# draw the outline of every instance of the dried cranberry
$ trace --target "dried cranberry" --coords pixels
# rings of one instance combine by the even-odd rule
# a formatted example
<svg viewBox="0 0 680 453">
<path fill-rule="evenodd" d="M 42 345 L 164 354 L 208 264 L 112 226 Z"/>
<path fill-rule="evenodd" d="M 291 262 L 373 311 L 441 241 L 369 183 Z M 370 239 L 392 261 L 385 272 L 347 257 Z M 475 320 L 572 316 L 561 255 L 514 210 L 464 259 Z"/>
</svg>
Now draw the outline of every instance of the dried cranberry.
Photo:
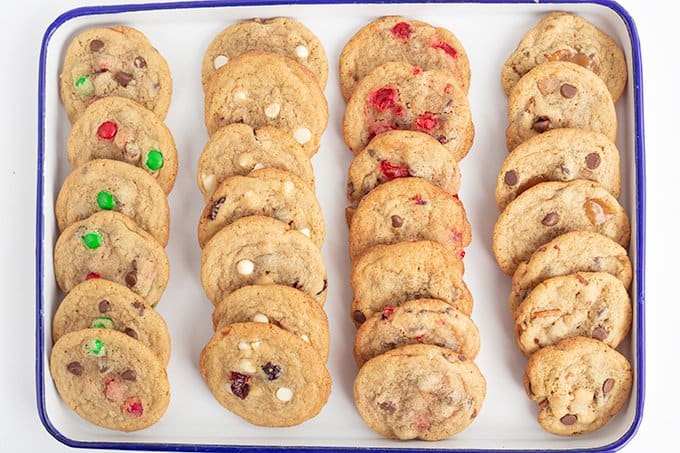
<svg viewBox="0 0 680 453">
<path fill-rule="evenodd" d="M 432 131 L 436 127 L 438 122 L 436 117 L 431 113 L 427 112 L 420 115 L 415 119 L 414 124 L 415 129 L 426 133 Z"/>
<path fill-rule="evenodd" d="M 426 205 L 427 203 L 427 201 L 422 199 L 421 195 L 419 194 L 418 194 L 414 196 L 409 199 L 414 202 L 417 205 Z"/>
<path fill-rule="evenodd" d="M 395 309 L 395 306 L 387 306 L 383 309 L 382 318 L 384 320 L 385 320 L 389 318 L 393 313 Z"/>
<path fill-rule="evenodd" d="M 457 58 L 457 52 L 452 46 L 445 42 L 441 41 L 432 45 L 431 47 L 435 49 L 441 49 L 453 58 Z"/>
<path fill-rule="evenodd" d="M 87 280 L 93 279 L 97 279 L 101 278 L 101 275 L 95 272 L 91 272 L 87 274 L 85 278 Z"/>
<path fill-rule="evenodd" d="M 382 112 L 386 112 L 388 110 L 392 108 L 396 105 L 396 101 L 397 93 L 396 89 L 389 87 L 384 87 L 377 90 L 369 95 L 369 102 L 373 107 Z"/>
<path fill-rule="evenodd" d="M 423 71 L 422 70 L 420 67 L 414 66 L 412 70 L 412 73 L 414 76 L 419 74 Z"/>
<path fill-rule="evenodd" d="M 400 40 L 406 43 L 410 38 L 413 32 L 412 28 L 409 23 L 405 22 L 399 22 L 390 29 L 391 33 L 393 34 L 395 38 Z"/>
<path fill-rule="evenodd" d="M 98 127 L 97 132 L 97 136 L 101 139 L 106 140 L 110 140 L 114 138 L 117 132 L 117 126 L 115 122 L 109 121 L 105 121 Z"/>
<path fill-rule="evenodd" d="M 425 334 L 420 334 L 422 335 L 415 336 L 414 339 L 419 342 L 422 341 L 425 336 Z"/>
<path fill-rule="evenodd" d="M 266 364 L 261 367 L 263 371 L 267 376 L 268 380 L 273 381 L 271 380 L 275 380 L 279 378 L 281 373 L 281 367 L 280 365 L 272 364 L 271 362 L 267 362 Z"/>
<path fill-rule="evenodd" d="M 454 199 L 459 200 L 460 200 L 459 197 L 459 195 L 458 194 L 454 194 L 453 197 Z"/>
<path fill-rule="evenodd" d="M 250 386 L 248 383 L 250 376 L 244 375 L 237 372 L 232 371 L 230 376 L 231 384 L 230 388 L 233 394 L 242 399 L 246 398 L 249 392 Z"/>
<path fill-rule="evenodd" d="M 453 241 L 457 243 L 461 243 L 462 241 L 462 234 L 460 231 L 454 230 L 452 232 L 452 237 Z"/>
<path fill-rule="evenodd" d="M 388 180 L 406 177 L 410 176 L 410 170 L 408 166 L 395 166 L 391 164 L 388 160 L 380 160 L 380 170 L 383 176 Z"/>
<path fill-rule="evenodd" d="M 459 253 L 459 259 L 461 260 L 465 257 L 466 253 L 464 250 L 461 250 Z"/>
<path fill-rule="evenodd" d="M 447 83 L 444 88 L 444 93 L 446 94 L 450 94 L 453 88 L 453 85 L 449 83 Z"/>
<path fill-rule="evenodd" d="M 126 399 L 124 403 L 124 409 L 127 414 L 132 417 L 135 418 L 141 417 L 143 414 L 143 406 L 141 401 L 139 397 L 134 396 Z"/>
</svg>

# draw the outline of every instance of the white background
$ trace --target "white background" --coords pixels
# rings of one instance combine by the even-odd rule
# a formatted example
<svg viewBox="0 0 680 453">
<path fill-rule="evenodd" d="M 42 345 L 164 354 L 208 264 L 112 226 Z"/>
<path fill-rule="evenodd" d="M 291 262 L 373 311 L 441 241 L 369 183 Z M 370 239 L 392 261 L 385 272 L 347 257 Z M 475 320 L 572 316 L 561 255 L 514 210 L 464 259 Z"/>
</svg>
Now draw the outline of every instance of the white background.
<svg viewBox="0 0 680 453">
<path fill-rule="evenodd" d="M 0 451 L 64 451 L 68 449 L 53 439 L 42 427 L 37 416 L 34 387 L 34 226 L 37 87 L 37 66 L 40 41 L 45 28 L 60 13 L 73 7 L 92 3 L 61 0 L 44 1 L 6 2 L 0 15 L 0 58 L 2 62 L 0 73 L 0 151 L 3 157 L 0 166 L 1 251 L 0 278 L 2 293 L 0 299 Z M 676 436 L 680 423 L 680 394 L 677 389 L 678 359 L 676 333 L 680 316 L 680 303 L 674 283 L 678 278 L 675 258 L 680 252 L 677 239 L 678 205 L 677 172 L 680 162 L 677 138 L 677 107 L 680 103 L 680 66 L 677 46 L 680 42 L 675 12 L 667 9 L 674 1 L 620 1 L 636 21 L 642 44 L 644 76 L 647 158 L 647 386 L 645 410 L 640 431 L 623 451 L 632 452 L 677 450 Z"/>
</svg>

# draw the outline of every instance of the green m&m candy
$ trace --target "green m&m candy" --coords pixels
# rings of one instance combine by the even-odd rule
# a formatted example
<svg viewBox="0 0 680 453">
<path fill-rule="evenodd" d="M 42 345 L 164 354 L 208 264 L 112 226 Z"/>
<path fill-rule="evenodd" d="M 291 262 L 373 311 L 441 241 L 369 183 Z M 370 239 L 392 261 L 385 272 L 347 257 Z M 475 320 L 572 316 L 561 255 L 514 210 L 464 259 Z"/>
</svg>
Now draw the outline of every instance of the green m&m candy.
<svg viewBox="0 0 680 453">
<path fill-rule="evenodd" d="M 85 349 L 87 353 L 92 356 L 98 357 L 102 357 L 105 353 L 105 346 L 103 341 L 99 339 L 94 339 L 85 344 Z"/>
<path fill-rule="evenodd" d="M 76 93 L 86 96 L 92 96 L 95 90 L 91 80 L 86 76 L 82 76 L 77 78 L 74 82 L 74 86 Z"/>
<path fill-rule="evenodd" d="M 113 328 L 113 323 L 111 319 L 107 317 L 99 317 L 94 319 L 91 325 L 92 328 L 106 328 L 110 329 Z"/>
<path fill-rule="evenodd" d="M 89 249 L 96 249 L 101 246 L 102 241 L 102 237 L 100 233 L 96 231 L 91 231 L 93 232 L 88 232 L 82 236 L 82 240 L 85 246 Z"/>
<path fill-rule="evenodd" d="M 156 171 L 163 167 L 164 162 L 163 155 L 160 151 L 155 149 L 150 149 L 147 155 L 147 158 L 145 163 L 146 167 L 153 171 Z"/>
<path fill-rule="evenodd" d="M 115 208 L 116 202 L 114 196 L 110 193 L 106 191 L 100 191 L 97 195 L 96 199 L 98 207 L 103 210 L 111 210 Z"/>
</svg>

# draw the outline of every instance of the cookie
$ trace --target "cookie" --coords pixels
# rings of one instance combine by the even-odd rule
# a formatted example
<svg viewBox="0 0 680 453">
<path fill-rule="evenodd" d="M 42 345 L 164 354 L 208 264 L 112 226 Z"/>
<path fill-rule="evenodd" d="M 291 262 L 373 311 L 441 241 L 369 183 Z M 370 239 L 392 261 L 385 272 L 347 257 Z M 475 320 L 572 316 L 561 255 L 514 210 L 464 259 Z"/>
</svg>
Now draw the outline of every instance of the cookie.
<svg viewBox="0 0 680 453">
<path fill-rule="evenodd" d="M 546 62 L 557 61 L 566 61 L 574 63 L 592 71 L 604 81 L 614 101 L 618 99 L 625 88 L 627 79 L 627 67 L 624 55 L 620 47 L 611 37 L 583 18 L 572 14 L 561 12 L 554 12 L 547 15 L 533 28 L 526 33 L 511 56 L 507 60 L 502 68 L 501 79 L 504 90 L 508 95 L 521 77 L 536 66 Z"/>
<path fill-rule="evenodd" d="M 538 422 L 547 432 L 565 436 L 582 434 L 597 430 L 610 421 L 623 407 L 629 399 L 633 380 L 633 373 L 630 363 L 624 356 L 601 341 L 583 337 L 574 337 L 541 349 L 529 357 L 524 378 L 525 389 L 530 398 L 539 405 Z"/>
<path fill-rule="evenodd" d="M 299 290 L 290 287 L 278 285 L 253 285 L 241 288 L 231 293 L 215 307 L 212 317 L 214 327 L 216 331 L 230 324 L 245 322 L 251 322 L 270 323 L 285 330 L 297 335 L 304 341 L 312 345 L 320 354 L 325 363 L 329 352 L 330 338 L 328 320 L 321 304 Z"/>
<path fill-rule="evenodd" d="M 357 85 L 344 113 L 343 126 L 343 135 L 345 142 L 354 154 L 358 154 L 376 135 L 391 130 L 412 130 L 427 133 L 437 140 L 452 153 L 457 160 L 461 160 L 467 153 L 472 145 L 474 134 L 474 130 L 467 96 L 465 91 L 461 89 L 459 80 L 450 73 L 439 70 L 424 71 L 419 67 L 400 62 L 391 62 L 382 65 L 374 69 Z"/>
<path fill-rule="evenodd" d="M 289 18 L 279 17 L 265 20 L 259 19 L 253 19 L 231 25 L 217 35 L 209 45 L 204 55 L 202 67 L 202 84 L 206 88 L 213 73 L 233 59 L 249 51 L 263 51 L 281 55 L 296 61 L 304 66 L 314 74 L 321 88 L 325 87 L 328 75 L 328 63 L 325 51 L 319 39 L 306 27 L 301 23 Z"/>
<path fill-rule="evenodd" d="M 252 285 L 278 284 L 295 288 L 300 290 L 321 304 L 325 301 L 328 282 L 325 266 L 319 249 L 308 237 L 278 220 L 260 216 L 250 216 L 239 219 L 220 230 L 205 246 L 202 253 L 201 268 L 201 281 L 207 296 L 216 305 L 226 298 L 230 293 L 242 287 Z"/>
<path fill-rule="evenodd" d="M 256 130 L 246 124 L 236 123 L 221 128 L 210 137 L 201 154 L 198 164 L 198 186 L 207 202 L 218 186 L 228 177 L 238 175 L 244 176 L 255 170 L 263 168 L 276 168 L 287 171 L 297 176 L 308 184 L 311 190 L 315 191 L 313 167 L 305 151 L 290 135 L 279 129 L 272 127 L 264 127 Z"/>
<path fill-rule="evenodd" d="M 354 204 L 358 203 L 362 197 L 379 185 L 393 179 L 410 176 L 423 178 L 451 194 L 457 194 L 460 186 L 460 173 L 456 159 L 447 149 L 436 140 L 427 134 L 415 131 L 389 131 L 374 137 L 364 149 L 354 159 L 349 167 L 348 176 L 347 199 Z"/>
<path fill-rule="evenodd" d="M 430 241 L 418 241 L 414 242 L 401 242 L 390 245 L 378 245 L 371 248 L 355 261 L 351 271 L 350 282 L 354 292 L 354 297 L 351 305 L 352 319 L 357 326 L 363 323 L 377 313 L 382 313 L 386 307 L 393 307 L 414 299 L 437 299 L 443 301 L 469 316 L 473 307 L 472 295 L 462 279 L 464 268 L 462 261 L 455 258 L 440 244 Z"/>
<path fill-rule="evenodd" d="M 382 313 L 376 313 L 360 326 L 354 339 L 354 356 L 359 368 L 367 361 L 390 350 L 410 344 L 431 344 L 447 348 L 470 359 L 474 359 L 479 351 L 479 332 L 475 324 L 469 317 L 443 301 L 432 299 L 419 299 L 405 302 L 397 306 L 386 306 Z"/>
<path fill-rule="evenodd" d="M 278 219 L 310 238 L 321 249 L 325 235 L 323 216 L 316 196 L 303 181 L 287 171 L 271 168 L 254 171 L 247 176 L 233 176 L 224 180 L 209 199 L 201 216 L 198 227 L 198 241 L 202 247 L 223 227 L 239 218 L 255 215 L 266 216 Z"/>
<path fill-rule="evenodd" d="M 623 285 L 625 289 L 629 289 L 632 281 L 632 267 L 626 249 L 608 237 L 594 232 L 584 231 L 574 231 L 559 236 L 536 250 L 531 256 L 528 261 L 520 263 L 512 277 L 512 288 L 509 299 L 511 313 L 515 313 L 516 309 L 533 288 L 544 280 L 548 278 L 580 272 L 606 272 L 616 277 Z"/>
<path fill-rule="evenodd" d="M 533 289 L 515 312 L 514 319 L 515 339 L 520 350 L 528 356 L 540 348 L 557 343 L 562 339 L 578 336 L 590 337 L 603 341 L 613 348 L 617 347 L 627 334 L 630 328 L 632 317 L 631 301 L 623 284 L 612 275 L 602 272 L 581 272 L 547 279 Z"/>
<path fill-rule="evenodd" d="M 440 243 L 446 250 L 457 256 L 462 255 L 463 248 L 471 243 L 471 228 L 462 204 L 458 199 L 422 178 L 398 178 L 379 186 L 362 199 L 351 219 L 349 240 L 350 256 L 353 262 L 369 248 L 379 244 L 390 244 L 407 241 L 429 240 Z"/>
<path fill-rule="evenodd" d="M 486 394 L 486 381 L 474 362 L 448 349 L 437 346 L 414 344 L 389 351 L 366 362 L 354 380 L 354 395 L 357 409 L 368 426 L 382 436 L 404 440 L 408 439 L 439 440 L 447 438 L 465 429 L 478 415 Z"/>
<path fill-rule="evenodd" d="M 57 390 L 64 402 L 82 418 L 98 426 L 121 431 L 134 431 L 146 428 L 157 422 L 167 409 L 170 398 L 169 384 L 166 372 L 159 358 L 143 343 L 115 330 L 94 328 L 80 330 L 65 334 L 53 346 L 50 358 L 50 372 Z"/>
<path fill-rule="evenodd" d="M 494 228 L 493 239 L 493 250 L 500 268 L 508 275 L 512 275 L 521 261 L 529 259 L 534 251 L 561 234 L 576 230 L 593 231 L 604 235 L 627 248 L 630 235 L 630 224 L 627 214 L 617 200 L 598 183 L 582 180 L 575 180 L 570 182 L 549 182 L 541 183 L 527 190 L 509 204 L 499 217 Z"/>
<path fill-rule="evenodd" d="M 67 48 L 59 81 L 61 98 L 71 123 L 75 122 L 92 102 L 100 98 L 111 96 L 119 96 L 134 100 L 153 112 L 162 121 L 168 112 L 172 90 L 172 81 L 169 69 L 166 61 L 141 32 L 129 27 L 118 25 L 110 28 L 92 28 L 81 33 L 73 39 Z"/>
<path fill-rule="evenodd" d="M 60 232 L 77 221 L 83 220 L 96 212 L 105 211 L 114 211 L 122 213 L 134 221 L 163 245 L 167 245 L 170 227 L 169 207 L 165 192 L 152 176 L 140 169 L 118 161 L 106 159 L 97 159 L 89 162 L 73 170 L 65 180 L 59 192 L 55 206 L 55 213 Z"/>
<path fill-rule="evenodd" d="M 125 215 L 111 211 L 101 211 L 66 228 L 57 239 L 54 252 L 54 268 L 57 285 L 66 294 L 76 285 L 86 280 L 101 278 L 125 285 L 153 306 L 158 302 L 167 285 L 169 276 L 169 262 L 163 246 Z"/>
<path fill-rule="evenodd" d="M 467 55 L 462 45 L 453 33 L 446 29 L 435 27 L 423 22 L 396 16 L 388 16 L 376 20 L 365 26 L 356 33 L 344 47 L 339 60 L 339 73 L 341 90 L 345 101 L 349 100 L 358 83 L 375 68 L 387 62 L 398 61 L 412 64 L 426 70 L 438 69 L 450 73 L 464 93 L 468 92 L 470 77 L 470 67 Z"/>
<path fill-rule="evenodd" d="M 317 415 L 328 400 L 331 388 L 331 378 L 316 350 L 296 335 L 270 324 L 256 323 L 235 323 L 219 329 L 204 348 L 200 356 L 200 372 L 217 401 L 227 409 L 251 423 L 259 426 L 280 427 L 297 425 Z"/>
<path fill-rule="evenodd" d="M 521 144 L 511 152 L 505 160 L 497 178 L 495 194 L 496 203 L 500 211 L 525 190 L 541 182 L 550 181 L 570 181 L 576 179 L 584 179 L 598 182 L 617 199 L 621 193 L 620 157 L 616 145 L 603 135 L 596 132 L 565 128 L 551 130 L 531 138 Z"/>
<path fill-rule="evenodd" d="M 214 73 L 206 89 L 205 104 L 205 123 L 210 136 L 220 128 L 233 123 L 245 123 L 257 129 L 266 126 L 278 127 L 295 139 L 303 148 L 309 157 L 314 155 L 319 147 L 320 137 L 326 128 L 328 120 L 328 106 L 323 93 L 314 75 L 302 65 L 288 58 L 275 54 L 253 51 L 233 59 Z"/>
<path fill-rule="evenodd" d="M 525 75 L 513 88 L 509 96 L 508 107 L 509 126 L 506 130 L 506 144 L 508 149 L 512 150 L 528 139 L 552 129 L 571 128 L 590 130 L 601 133 L 612 142 L 616 142 L 617 128 L 617 119 L 614 104 L 605 83 L 592 72 L 576 64 L 567 62 L 550 62 L 537 66 Z"/>
<path fill-rule="evenodd" d="M 178 165 L 176 146 L 170 130 L 152 112 L 133 101 L 125 98 L 112 96 L 100 99 L 92 103 L 74 124 L 70 131 L 67 143 L 67 155 L 72 168 L 79 167 L 92 160 L 99 159 L 109 159 L 125 162 L 140 168 L 156 179 L 156 180 L 167 194 L 172 190 L 176 177 Z"/>
<path fill-rule="evenodd" d="M 88 328 L 103 328 L 114 329 L 142 342 L 154 352 L 163 366 L 167 366 L 170 356 L 171 344 L 167 325 L 162 317 L 143 299 L 126 287 L 110 281 L 101 279 L 92 279 L 77 285 L 70 291 L 59 305 L 52 321 L 52 337 L 55 342 L 65 334 L 75 331 Z"/>
</svg>

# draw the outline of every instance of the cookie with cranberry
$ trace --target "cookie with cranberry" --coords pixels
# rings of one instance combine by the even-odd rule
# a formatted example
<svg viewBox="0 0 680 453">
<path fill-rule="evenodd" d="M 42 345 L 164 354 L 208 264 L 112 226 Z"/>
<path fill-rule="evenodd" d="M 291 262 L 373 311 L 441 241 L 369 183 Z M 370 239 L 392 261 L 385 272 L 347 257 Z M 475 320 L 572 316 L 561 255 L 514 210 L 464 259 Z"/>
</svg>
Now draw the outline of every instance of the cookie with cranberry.
<svg viewBox="0 0 680 453">
<path fill-rule="evenodd" d="M 121 431 L 134 431 L 146 428 L 157 422 L 164 414 L 169 404 L 170 392 L 167 374 L 159 358 L 145 344 L 115 330 L 109 329 L 92 328 L 67 333 L 58 339 L 52 349 L 50 357 L 50 372 L 58 393 L 65 403 L 82 418 L 98 426 Z"/>
<path fill-rule="evenodd" d="M 599 133 L 585 130 L 564 128 L 551 130 L 531 138 L 521 144 L 507 156 L 497 177 L 495 196 L 499 211 L 501 211 L 522 192 L 538 183 L 546 181 L 568 181 L 576 179 L 584 179 L 598 182 L 614 196 L 618 198 L 621 192 L 620 157 L 616 145 L 603 135 Z"/>
<path fill-rule="evenodd" d="M 64 335 L 70 332 L 90 328 L 99 328 L 114 329 L 142 342 L 150 348 L 159 358 L 163 366 L 167 366 L 170 356 L 170 338 L 167 325 L 162 317 L 143 299 L 126 287 L 110 281 L 101 279 L 92 279 L 76 285 L 66 296 L 59 305 L 52 321 L 52 337 L 55 342 Z"/>
<path fill-rule="evenodd" d="M 583 337 L 573 337 L 539 350 L 529 357 L 523 380 L 526 391 L 530 398 L 539 405 L 538 421 L 542 428 L 551 433 L 564 436 L 577 435 L 595 431 L 609 422 L 626 404 L 629 399 L 633 380 L 632 368 L 626 357 L 601 341 Z"/>
<path fill-rule="evenodd" d="M 464 430 L 478 415 L 486 395 L 486 380 L 473 361 L 449 349 L 432 345 L 413 344 L 391 350 L 366 362 L 354 380 L 354 395 L 356 406 L 365 423 L 378 434 L 389 438 L 400 439 L 442 440 Z"/>
<path fill-rule="evenodd" d="M 576 64 L 567 62 L 550 62 L 538 66 L 523 76 L 513 88 L 510 94 L 508 104 L 508 116 L 510 124 L 506 130 L 506 144 L 508 149 L 512 150 L 528 139 L 552 129 L 565 128 L 574 128 L 595 131 L 603 134 L 612 142 L 616 142 L 617 118 L 613 101 L 605 83 L 594 73 Z"/>
<path fill-rule="evenodd" d="M 376 313 L 360 326 L 354 339 L 354 357 L 359 367 L 372 358 L 391 350 L 409 344 L 431 344 L 447 348 L 470 359 L 474 359 L 479 351 L 479 332 L 475 324 L 469 317 L 443 301 L 434 299 L 418 299 L 405 302 L 397 306 L 386 306 L 382 313 Z"/>
<path fill-rule="evenodd" d="M 75 122 L 92 102 L 100 98 L 111 96 L 119 96 L 133 100 L 150 110 L 160 119 L 164 119 L 169 108 L 172 91 L 172 81 L 167 62 L 142 33 L 132 28 L 118 25 L 110 28 L 92 28 L 81 33 L 73 39 L 67 48 L 59 81 L 61 98 L 71 123 Z"/>
<path fill-rule="evenodd" d="M 461 260 L 455 258 L 442 246 L 435 242 L 423 240 L 412 242 L 400 242 L 390 245 L 378 245 L 371 248 L 354 262 L 349 280 L 354 291 L 354 298 L 351 305 L 352 319 L 357 327 L 377 313 L 382 313 L 386 307 L 393 307 L 414 299 L 438 299 L 467 315 L 471 314 L 473 306 L 472 296 L 463 280 L 464 267 Z"/>
<path fill-rule="evenodd" d="M 244 176 L 255 170 L 266 168 L 276 168 L 290 172 L 304 181 L 313 192 L 315 190 L 313 169 L 311 162 L 303 148 L 288 134 L 281 130 L 273 127 L 264 127 L 256 130 L 246 124 L 236 123 L 221 128 L 210 137 L 202 152 L 198 162 L 197 181 L 206 203 L 219 185 L 228 177 L 238 175 Z"/>
<path fill-rule="evenodd" d="M 233 59 L 214 73 L 205 91 L 205 123 L 210 136 L 220 128 L 233 123 L 245 123 L 257 129 L 266 126 L 272 126 L 282 129 L 299 143 L 309 156 L 315 155 L 319 147 L 320 137 L 326 128 L 328 120 L 328 108 L 326 100 L 315 76 L 306 68 L 293 60 L 283 56 L 266 52 L 252 51 Z"/>
<path fill-rule="evenodd" d="M 200 355 L 200 372 L 217 401 L 226 408 L 243 419 L 257 426 L 281 427 L 297 425 L 316 416 L 327 402 L 331 388 L 331 378 L 318 351 L 295 334 L 270 324 L 248 322 L 228 325 L 217 330 Z"/>
<path fill-rule="evenodd" d="M 508 275 L 512 275 L 522 261 L 527 261 L 537 249 L 561 234 L 579 230 L 596 232 L 606 236 L 627 248 L 630 236 L 630 224 L 628 216 L 617 200 L 606 190 L 596 182 L 581 180 L 575 180 L 570 182 L 547 182 L 541 183 L 527 190 L 509 204 L 499 217 L 495 225 L 493 235 L 493 250 L 499 267 Z"/>
<path fill-rule="evenodd" d="M 467 55 L 462 45 L 453 33 L 446 29 L 433 26 L 427 23 L 396 16 L 389 16 L 375 20 L 358 31 L 344 47 L 339 60 L 339 73 L 341 89 L 345 102 L 350 99 L 357 84 L 375 68 L 387 62 L 398 61 L 412 64 L 426 70 L 436 69 L 448 72 L 455 78 L 457 84 L 465 94 L 468 90 L 470 78 L 470 67 Z"/>
<path fill-rule="evenodd" d="M 360 199 L 377 186 L 393 179 L 411 176 L 423 178 L 431 182 L 451 194 L 457 194 L 460 186 L 460 173 L 457 160 L 445 147 L 429 135 L 415 131 L 390 131 L 380 134 L 372 139 L 363 151 L 356 155 L 349 168 L 348 179 L 347 197 L 350 202 L 357 203 Z"/>
<path fill-rule="evenodd" d="M 246 176 L 232 176 L 223 181 L 209 199 L 201 216 L 198 227 L 198 239 L 202 248 L 221 228 L 239 218 L 255 215 L 266 216 L 278 219 L 310 238 L 321 249 L 325 235 L 323 216 L 316 196 L 303 181 L 287 171 L 273 168 L 266 168 L 254 171 Z"/>
<path fill-rule="evenodd" d="M 95 212 L 106 211 L 116 211 L 128 216 L 165 246 L 168 242 L 170 226 L 169 207 L 165 192 L 155 179 L 142 170 L 122 162 L 106 159 L 97 159 L 89 162 L 73 170 L 65 180 L 59 192 L 55 207 L 55 213 L 60 232 L 77 221 L 84 220 Z"/>
<path fill-rule="evenodd" d="M 625 88 L 627 77 L 627 66 L 623 52 L 615 40 L 591 23 L 579 16 L 563 12 L 554 12 L 547 15 L 533 28 L 526 33 L 511 56 L 507 60 L 502 68 L 501 79 L 504 90 L 508 95 L 521 77 L 536 66 L 546 62 L 557 61 L 568 61 L 579 65 L 591 71 L 603 79 L 614 101 L 618 99 Z"/>
<path fill-rule="evenodd" d="M 528 356 L 542 347 L 554 344 L 563 339 L 578 336 L 591 337 L 602 341 L 615 349 L 628 333 L 632 319 L 632 311 L 631 302 L 625 287 L 617 278 L 605 272 L 580 272 L 547 279 L 534 288 L 516 310 L 514 323 L 515 339 L 520 350 Z"/>
<path fill-rule="evenodd" d="M 86 280 L 101 278 L 125 285 L 152 305 L 157 304 L 167 285 L 169 276 L 169 264 L 167 255 L 162 245 L 127 216 L 114 211 L 101 211 L 66 228 L 57 239 L 54 252 L 54 268 L 57 285 L 66 294 L 78 284 Z"/>
<path fill-rule="evenodd" d="M 580 272 L 606 272 L 617 278 L 623 285 L 626 290 L 630 288 L 632 280 L 632 266 L 626 249 L 613 240 L 601 234 L 588 231 L 573 231 L 559 236 L 536 250 L 527 261 L 520 263 L 512 277 L 512 288 L 509 298 L 510 311 L 514 314 L 520 304 L 535 286 L 548 278 Z"/>
<path fill-rule="evenodd" d="M 251 285 L 239 289 L 231 293 L 215 307 L 212 317 L 214 327 L 216 331 L 230 324 L 242 322 L 251 322 L 270 323 L 297 335 L 304 341 L 310 344 L 318 351 L 325 363 L 328 357 L 330 340 L 328 320 L 321 304 L 304 293 L 294 288 L 278 285 Z"/>
<path fill-rule="evenodd" d="M 360 153 L 375 136 L 390 130 L 411 130 L 427 133 L 437 140 L 459 160 L 463 158 L 472 146 L 474 131 L 467 95 L 459 86 L 458 80 L 450 73 L 439 70 L 424 71 L 418 67 L 407 63 L 390 62 L 376 68 L 360 81 L 346 108 L 343 123 L 343 134 L 345 142 L 354 154 Z"/>
<path fill-rule="evenodd" d="M 285 223 L 269 217 L 257 216 L 249 216 L 237 220 L 221 229 L 203 248 L 201 264 L 201 281 L 207 296 L 216 306 L 232 292 L 244 286 L 274 284 L 289 286 L 300 290 L 321 304 L 325 301 L 328 281 L 325 267 L 320 250 L 311 239 Z"/>
<path fill-rule="evenodd" d="M 155 179 L 166 193 L 170 192 L 175 182 L 178 166 L 176 146 L 169 128 L 149 110 L 129 99 L 114 96 L 100 99 L 90 105 L 73 125 L 67 141 L 67 156 L 73 169 L 94 159 L 109 159 L 125 162 L 142 169 Z"/>
<path fill-rule="evenodd" d="M 379 186 L 363 198 L 351 218 L 349 241 L 350 255 L 353 261 L 370 248 L 379 244 L 390 244 L 406 241 L 430 240 L 442 244 L 444 248 L 455 256 L 459 256 L 471 241 L 471 228 L 462 204 L 458 199 L 424 179 L 410 177 L 396 179 Z"/>
<path fill-rule="evenodd" d="M 278 54 L 296 61 L 311 71 L 316 77 L 321 88 L 325 87 L 328 75 L 328 63 L 325 51 L 319 39 L 306 27 L 301 23 L 290 18 L 279 17 L 265 20 L 259 19 L 251 19 L 231 25 L 218 34 L 212 41 L 205 52 L 202 67 L 202 86 L 207 86 L 212 75 L 216 70 L 225 65 L 231 60 L 248 51 L 262 51 Z"/>
</svg>

